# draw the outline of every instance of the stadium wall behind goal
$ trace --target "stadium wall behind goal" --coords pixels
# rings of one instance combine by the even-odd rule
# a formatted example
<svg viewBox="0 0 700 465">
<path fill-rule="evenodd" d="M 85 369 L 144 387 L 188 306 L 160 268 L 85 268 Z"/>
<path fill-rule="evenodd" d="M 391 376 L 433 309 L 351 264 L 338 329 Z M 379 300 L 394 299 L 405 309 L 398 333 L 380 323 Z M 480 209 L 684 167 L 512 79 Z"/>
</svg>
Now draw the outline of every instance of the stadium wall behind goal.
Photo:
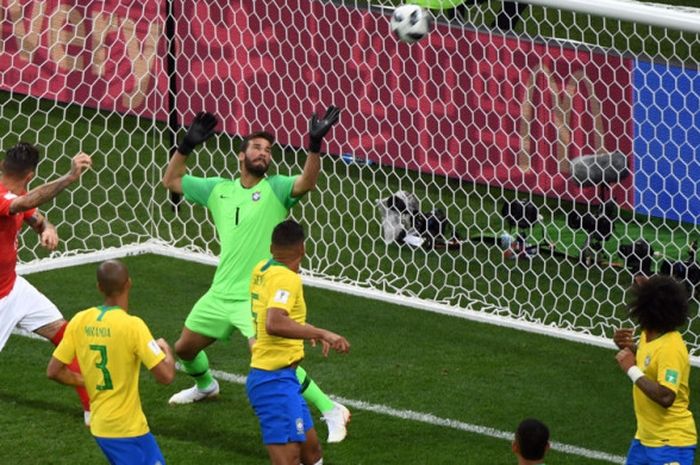
<svg viewBox="0 0 700 465">
<path fill-rule="evenodd" d="M 306 115 L 331 101 L 347 110 L 327 149 L 334 154 L 350 153 L 385 164 L 554 197 L 586 202 L 595 197 L 595 187 L 582 188 L 570 178 L 568 161 L 583 155 L 605 152 L 623 152 L 634 175 L 613 187 L 612 194 L 621 206 L 646 214 L 700 224 L 700 186 L 696 174 L 700 168 L 700 77 L 697 70 L 640 60 L 619 53 L 553 42 L 546 43 L 440 23 L 427 40 L 411 46 L 396 41 L 389 31 L 388 20 L 375 12 L 312 0 L 263 2 L 223 1 L 191 3 L 192 11 L 179 11 L 181 2 L 174 2 L 178 51 L 176 63 L 180 91 L 176 104 L 186 123 L 202 107 L 223 116 L 226 131 L 241 135 L 257 128 L 275 128 L 280 143 L 300 147 L 307 130 Z M 144 0 L 139 2 L 19 1 L 1 0 L 0 88 L 13 92 L 166 121 L 168 78 L 166 71 L 165 7 L 163 0 Z"/>
</svg>

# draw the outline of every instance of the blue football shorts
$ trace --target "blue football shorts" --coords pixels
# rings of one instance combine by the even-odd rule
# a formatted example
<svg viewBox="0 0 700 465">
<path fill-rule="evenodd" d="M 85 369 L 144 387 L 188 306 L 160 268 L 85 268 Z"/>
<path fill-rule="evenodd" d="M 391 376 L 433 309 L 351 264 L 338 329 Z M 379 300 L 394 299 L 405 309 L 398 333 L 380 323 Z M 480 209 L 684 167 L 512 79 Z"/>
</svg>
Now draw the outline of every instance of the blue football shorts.
<svg viewBox="0 0 700 465">
<path fill-rule="evenodd" d="M 110 438 L 94 437 L 111 465 L 165 465 L 165 460 L 153 435 L 150 432 L 141 436 L 126 438 Z"/>
<path fill-rule="evenodd" d="M 287 368 L 271 371 L 257 369 L 253 368 L 248 374 L 246 388 L 249 400 L 259 420 L 264 445 L 285 444 L 293 442 L 306 442 L 306 432 L 313 428 L 313 422 L 307 405 L 301 394 L 301 388 L 293 368 Z"/>
<path fill-rule="evenodd" d="M 629 465 L 693 465 L 696 446 L 678 447 L 669 446 L 653 447 L 643 446 L 638 439 L 634 439 L 631 444 L 628 452 L 626 464 Z"/>
</svg>

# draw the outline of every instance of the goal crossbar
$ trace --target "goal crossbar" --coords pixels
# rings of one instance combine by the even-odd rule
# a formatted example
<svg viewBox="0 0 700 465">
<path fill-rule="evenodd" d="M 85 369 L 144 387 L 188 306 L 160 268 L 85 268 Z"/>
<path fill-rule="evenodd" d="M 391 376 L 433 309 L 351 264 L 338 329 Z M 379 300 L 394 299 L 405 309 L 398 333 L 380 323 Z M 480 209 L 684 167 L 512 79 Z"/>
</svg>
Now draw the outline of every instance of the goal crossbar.
<svg viewBox="0 0 700 465">
<path fill-rule="evenodd" d="M 690 8 L 679 9 L 675 8 L 663 8 L 664 14 L 659 14 L 660 5 L 647 4 L 632 0 L 607 0 L 603 1 L 595 0 L 518 0 L 525 3 L 557 9 L 566 10 L 617 19 L 693 33 L 700 33 L 700 8 L 695 11 Z"/>
</svg>

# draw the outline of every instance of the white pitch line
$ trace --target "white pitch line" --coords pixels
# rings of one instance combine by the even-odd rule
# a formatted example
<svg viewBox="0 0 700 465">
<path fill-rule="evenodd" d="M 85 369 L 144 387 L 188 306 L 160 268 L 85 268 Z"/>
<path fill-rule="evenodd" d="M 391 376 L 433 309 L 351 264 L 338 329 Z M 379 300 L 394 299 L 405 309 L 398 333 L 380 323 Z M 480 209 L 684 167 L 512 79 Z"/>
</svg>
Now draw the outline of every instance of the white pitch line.
<svg viewBox="0 0 700 465">
<path fill-rule="evenodd" d="M 373 404 L 363 401 L 349 399 L 337 396 L 329 396 L 335 400 L 345 405 L 358 409 L 402 419 L 415 421 L 432 425 L 446 427 L 490 437 L 509 441 L 513 441 L 513 433 L 499 430 L 484 426 L 472 424 L 450 419 L 441 418 L 432 414 L 417 412 L 409 410 L 401 410 L 379 404 Z M 568 454 L 619 464 L 625 464 L 625 457 L 558 442 L 550 442 L 551 449 Z M 212 369 L 212 373 L 216 378 L 237 384 L 245 384 L 246 380 L 245 376 Z"/>
<path fill-rule="evenodd" d="M 337 396 L 329 396 L 335 400 L 345 405 L 358 409 L 402 419 L 415 421 L 432 425 L 445 427 L 485 436 L 509 441 L 513 441 L 513 433 L 484 426 L 467 423 L 456 420 L 440 418 L 432 414 L 417 412 L 409 410 L 401 410 L 379 404 L 372 404 L 364 401 L 349 399 Z M 550 442 L 551 449 L 568 454 L 619 464 L 625 464 L 625 457 L 558 442 Z M 216 378 L 236 384 L 244 385 L 246 381 L 245 376 L 218 370 L 210 370 Z M 15 329 L 14 334 L 36 339 L 45 339 L 33 333 Z M 177 370 L 184 372 L 178 362 Z"/>
</svg>

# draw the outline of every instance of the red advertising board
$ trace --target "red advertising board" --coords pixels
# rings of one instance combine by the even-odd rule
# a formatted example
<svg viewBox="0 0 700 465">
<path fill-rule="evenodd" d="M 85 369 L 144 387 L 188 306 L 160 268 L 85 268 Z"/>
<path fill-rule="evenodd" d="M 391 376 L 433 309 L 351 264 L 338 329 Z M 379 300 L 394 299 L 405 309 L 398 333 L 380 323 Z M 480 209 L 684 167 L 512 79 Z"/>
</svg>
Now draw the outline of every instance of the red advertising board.
<svg viewBox="0 0 700 465">
<path fill-rule="evenodd" d="M 326 150 L 336 154 L 348 152 L 389 165 L 557 197 L 583 200 L 596 196 L 593 188 L 582 189 L 570 178 L 568 161 L 582 155 L 618 151 L 632 157 L 632 61 L 613 54 L 576 49 L 555 43 L 544 44 L 495 33 L 439 24 L 427 39 L 411 46 L 397 41 L 389 31 L 388 17 L 374 12 L 314 0 L 256 1 L 251 0 L 194 2 L 175 2 L 178 53 L 176 67 L 179 79 L 177 106 L 186 124 L 198 110 L 206 109 L 222 116 L 225 131 L 238 135 L 262 128 L 272 130 L 283 145 L 304 146 L 309 115 L 332 103 L 342 107 L 341 123 L 335 128 Z M 167 79 L 164 72 L 163 1 L 2 1 L 0 65 L 0 88 L 95 107 L 165 118 Z M 614 197 L 625 207 L 633 206 L 632 178 L 613 188 Z"/>
<path fill-rule="evenodd" d="M 203 107 L 226 116 L 226 130 L 238 134 L 261 128 L 273 129 L 281 143 L 304 146 L 309 114 L 331 103 L 345 108 L 327 151 L 334 153 L 350 152 L 385 164 L 553 196 L 581 200 L 595 197 L 595 188 L 582 189 L 569 176 L 568 161 L 578 156 L 616 151 L 632 155 L 632 61 L 613 54 L 574 49 L 553 43 L 545 44 L 441 24 L 426 40 L 414 45 L 399 43 L 389 31 L 388 17 L 364 10 L 311 0 L 288 0 L 283 3 L 251 1 L 187 4 L 189 21 L 178 21 L 180 37 L 185 37 L 178 67 L 185 92 L 179 96 L 178 107 L 196 110 Z M 628 209 L 633 204 L 631 177 L 613 189 L 614 197 Z"/>
<path fill-rule="evenodd" d="M 104 1 L 54 0 L 39 1 L 25 0 L 0 0 L 0 89 L 68 103 L 76 103 L 96 108 L 148 116 L 166 117 L 162 101 L 167 91 L 167 77 L 164 72 L 165 42 L 163 38 L 164 12 L 162 1 L 152 0 L 127 1 L 113 0 Z"/>
</svg>

